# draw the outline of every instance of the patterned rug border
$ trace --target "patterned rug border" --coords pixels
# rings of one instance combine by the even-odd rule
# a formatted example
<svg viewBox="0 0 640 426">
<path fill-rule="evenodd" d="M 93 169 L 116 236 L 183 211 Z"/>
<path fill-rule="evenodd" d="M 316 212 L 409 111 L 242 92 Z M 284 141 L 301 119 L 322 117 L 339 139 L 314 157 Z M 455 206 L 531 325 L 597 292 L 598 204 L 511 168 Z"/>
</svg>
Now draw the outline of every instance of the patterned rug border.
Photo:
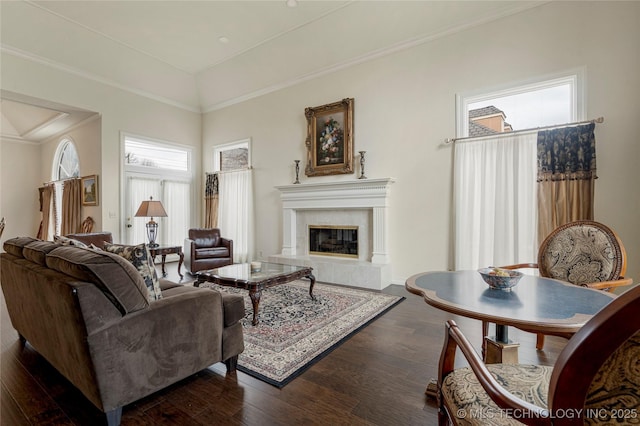
<svg viewBox="0 0 640 426">
<path fill-rule="evenodd" d="M 340 291 L 349 291 L 361 294 L 369 294 L 375 297 L 382 296 L 390 300 L 389 304 L 384 307 L 365 322 L 359 325 L 304 364 L 281 380 L 274 379 L 243 365 L 238 361 L 237 369 L 242 372 L 278 388 L 282 388 L 332 352 L 334 350 L 399 304 L 406 298 L 404 297 L 365 289 L 322 283 L 316 283 L 314 290 L 314 295 L 319 290 L 325 286 Z M 299 286 L 301 281 L 308 289 L 308 282 L 301 280 L 285 284 L 281 286 L 289 286 L 287 285 Z M 241 294 L 248 299 L 248 291 L 242 290 Z"/>
</svg>

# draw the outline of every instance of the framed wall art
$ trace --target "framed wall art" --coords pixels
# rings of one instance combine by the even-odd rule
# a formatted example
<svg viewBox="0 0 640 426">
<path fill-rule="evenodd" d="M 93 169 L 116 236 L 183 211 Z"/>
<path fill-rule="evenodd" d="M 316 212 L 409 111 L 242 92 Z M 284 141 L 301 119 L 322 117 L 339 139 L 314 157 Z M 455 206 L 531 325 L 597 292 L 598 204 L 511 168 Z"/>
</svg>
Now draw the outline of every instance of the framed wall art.
<svg viewBox="0 0 640 426">
<path fill-rule="evenodd" d="M 305 107 L 305 116 L 307 120 L 307 137 L 306 141 L 307 153 L 307 164 L 305 170 L 306 176 L 317 176 L 353 173 L 353 110 L 354 98 L 346 98 L 341 101 L 316 107 Z"/>
<path fill-rule="evenodd" d="M 90 175 L 81 178 L 82 194 L 82 206 L 98 206 L 98 175 Z"/>
</svg>

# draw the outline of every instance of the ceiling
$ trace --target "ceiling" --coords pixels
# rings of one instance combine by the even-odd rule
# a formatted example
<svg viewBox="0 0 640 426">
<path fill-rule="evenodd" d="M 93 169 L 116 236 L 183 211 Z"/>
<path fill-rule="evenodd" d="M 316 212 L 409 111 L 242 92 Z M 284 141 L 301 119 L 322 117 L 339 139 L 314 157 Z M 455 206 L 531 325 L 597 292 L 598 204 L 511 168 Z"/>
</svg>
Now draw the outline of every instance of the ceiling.
<svg viewBox="0 0 640 426">
<path fill-rule="evenodd" d="M 540 1 L 317 1 L 298 0 L 296 7 L 288 7 L 286 0 L 268 1 L 45 1 L 0 1 L 0 39 L 2 52 L 30 59 L 90 79 L 196 112 L 207 112 L 249 99 L 360 63 L 540 5 Z M 15 104 L 2 101 L 3 125 L 10 123 L 12 132 L 36 140 L 42 137 L 43 126 L 39 135 L 31 130 L 48 120 L 60 123 L 63 118 L 55 118 L 56 110 L 34 112 L 37 123 L 16 122 L 17 112 L 4 114 Z"/>
</svg>

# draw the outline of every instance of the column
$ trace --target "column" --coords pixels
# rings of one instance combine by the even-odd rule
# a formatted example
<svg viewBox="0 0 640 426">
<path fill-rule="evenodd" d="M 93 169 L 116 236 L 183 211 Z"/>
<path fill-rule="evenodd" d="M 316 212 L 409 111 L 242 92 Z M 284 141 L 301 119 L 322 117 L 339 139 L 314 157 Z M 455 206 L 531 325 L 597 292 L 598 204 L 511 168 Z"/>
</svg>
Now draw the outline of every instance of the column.
<svg viewBox="0 0 640 426">
<path fill-rule="evenodd" d="M 374 264 L 387 264 L 391 262 L 388 254 L 387 229 L 388 227 L 386 213 L 386 207 L 373 207 L 373 250 L 371 262 Z"/>
<path fill-rule="evenodd" d="M 285 208 L 283 211 L 283 240 L 282 255 L 287 256 L 296 256 L 296 239 L 297 241 L 296 232 L 296 210 L 292 209 Z"/>
</svg>

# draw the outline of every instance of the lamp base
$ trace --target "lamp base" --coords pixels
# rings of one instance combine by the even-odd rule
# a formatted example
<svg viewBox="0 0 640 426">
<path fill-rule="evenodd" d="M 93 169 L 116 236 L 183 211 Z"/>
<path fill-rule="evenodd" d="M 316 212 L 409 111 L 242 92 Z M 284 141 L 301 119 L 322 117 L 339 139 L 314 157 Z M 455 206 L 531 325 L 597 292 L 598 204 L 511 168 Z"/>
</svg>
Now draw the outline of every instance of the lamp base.
<svg viewBox="0 0 640 426">
<path fill-rule="evenodd" d="M 159 244 L 155 243 L 149 243 L 148 246 L 150 248 L 155 248 L 159 247 Z"/>
</svg>

